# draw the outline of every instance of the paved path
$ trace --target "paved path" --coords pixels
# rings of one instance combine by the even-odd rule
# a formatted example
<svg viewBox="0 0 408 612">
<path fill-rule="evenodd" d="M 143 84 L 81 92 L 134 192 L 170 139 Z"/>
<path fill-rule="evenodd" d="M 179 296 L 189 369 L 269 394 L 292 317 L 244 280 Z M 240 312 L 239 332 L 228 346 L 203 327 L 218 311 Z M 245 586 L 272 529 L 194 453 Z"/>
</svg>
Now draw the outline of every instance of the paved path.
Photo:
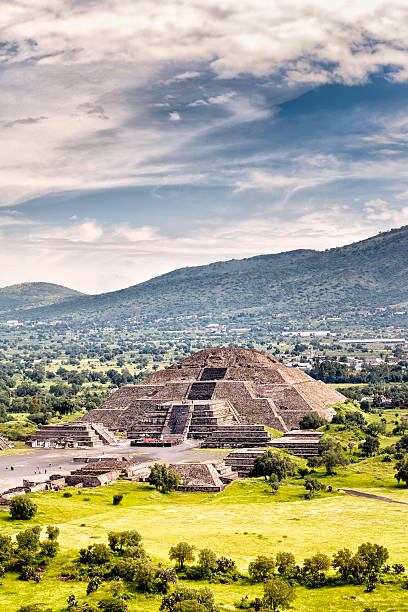
<svg viewBox="0 0 408 612">
<path fill-rule="evenodd" d="M 214 452 L 202 451 L 198 449 L 199 442 L 189 440 L 180 445 L 172 447 L 131 447 L 129 441 L 124 441 L 118 444 L 88 449 L 56 449 L 28 448 L 26 454 L 13 454 L 0 456 L 0 493 L 12 487 L 21 486 L 23 479 L 38 482 L 47 480 L 51 474 L 66 474 L 86 463 L 73 463 L 74 457 L 84 457 L 101 456 L 112 457 L 133 456 L 138 461 L 148 461 L 157 460 L 170 463 L 175 463 L 196 460 L 216 459 L 224 457 L 225 452 Z"/>
<path fill-rule="evenodd" d="M 379 501 L 384 501 L 390 503 L 394 503 L 399 504 L 408 505 L 408 503 L 406 502 L 400 501 L 385 497 L 367 493 L 355 490 L 347 489 L 339 489 L 339 491 L 343 491 L 347 494 L 362 497 Z"/>
</svg>

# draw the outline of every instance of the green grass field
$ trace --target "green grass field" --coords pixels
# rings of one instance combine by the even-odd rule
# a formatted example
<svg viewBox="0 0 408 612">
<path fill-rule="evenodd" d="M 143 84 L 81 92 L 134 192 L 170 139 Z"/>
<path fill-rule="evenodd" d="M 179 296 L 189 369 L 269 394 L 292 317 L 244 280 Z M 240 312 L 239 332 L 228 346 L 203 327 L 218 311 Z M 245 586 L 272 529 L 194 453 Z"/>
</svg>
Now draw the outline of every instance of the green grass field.
<svg viewBox="0 0 408 612">
<path fill-rule="evenodd" d="M 391 562 L 399 561 L 408 566 L 408 540 L 406 533 L 408 506 L 353 497 L 340 493 L 332 494 L 324 493 L 314 500 L 304 501 L 304 487 L 296 486 L 301 480 L 282 486 L 277 496 L 269 494 L 265 483 L 257 478 L 233 483 L 221 494 L 177 493 L 162 495 L 146 485 L 121 482 L 113 486 L 73 493 L 72 498 L 63 498 L 61 491 L 31 495 L 38 506 L 38 515 L 30 522 L 12 522 L 6 512 L 0 513 L 0 528 L 2 533 L 15 533 L 33 523 L 58 525 L 60 529 L 61 554 L 52 562 L 40 584 L 20 581 L 9 574 L 0 587 L 0 608 L 13 612 L 24 603 L 44 602 L 58 612 L 63 610 L 68 594 L 73 593 L 85 601 L 86 582 L 62 582 L 58 580 L 65 564 L 74 557 L 79 548 L 93 542 L 106 542 L 108 530 L 137 529 L 143 536 L 145 548 L 155 561 L 168 562 L 168 548 L 182 540 L 193 543 L 197 548 L 210 547 L 218 554 L 232 557 L 241 570 L 246 570 L 248 563 L 259 554 L 271 555 L 281 550 L 293 551 L 298 562 L 318 550 L 330 554 L 345 546 L 355 549 L 363 541 L 372 541 L 389 547 Z M 328 587 L 316 590 L 299 587 L 293 609 L 299 611 L 362 611 L 367 604 L 377 605 L 380 611 L 408 611 L 408 592 L 396 586 L 381 585 L 372 593 L 365 593 L 363 586 Z M 367 491 L 408 502 L 408 489 L 396 486 L 382 469 L 378 487 L 371 489 L 365 476 L 376 467 L 373 459 L 370 464 L 356 472 L 355 466 L 348 466 L 342 475 L 330 477 L 333 483 L 337 477 L 346 486 L 365 487 Z M 234 610 L 234 603 L 247 594 L 253 598 L 262 592 L 261 586 L 240 583 L 235 585 L 210 585 L 222 610 Z M 160 596 L 143 597 L 135 594 L 129 602 L 130 612 L 157 612 L 160 605 Z M 118 492 L 125 494 L 121 506 L 112 506 L 112 495 Z M 90 597 L 96 600 L 103 594 L 103 589 Z"/>
</svg>

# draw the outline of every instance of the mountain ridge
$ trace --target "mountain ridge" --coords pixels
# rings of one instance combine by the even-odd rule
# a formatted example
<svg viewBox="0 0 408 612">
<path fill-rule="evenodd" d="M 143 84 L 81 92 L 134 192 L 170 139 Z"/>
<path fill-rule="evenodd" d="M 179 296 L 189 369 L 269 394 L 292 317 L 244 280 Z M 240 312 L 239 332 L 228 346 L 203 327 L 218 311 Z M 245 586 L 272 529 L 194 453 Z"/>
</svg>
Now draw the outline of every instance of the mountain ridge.
<svg viewBox="0 0 408 612">
<path fill-rule="evenodd" d="M 83 294 L 78 291 L 59 284 L 38 281 L 34 282 L 26 282 L 0 287 L 0 313 L 4 313 L 13 314 L 14 310 L 20 311 L 33 308 L 33 304 L 37 307 L 43 307 L 63 301 L 71 297 L 75 297 Z"/>
<path fill-rule="evenodd" d="M 180 268 L 124 289 L 95 295 L 73 295 L 56 303 L 14 313 L 19 317 L 36 319 L 59 318 L 85 319 L 91 317 L 98 321 L 122 321 L 132 317 L 151 322 L 160 317 L 196 314 L 233 313 L 249 309 L 261 310 L 265 315 L 283 311 L 297 313 L 302 312 L 313 314 L 334 310 L 345 311 L 402 302 L 408 300 L 408 226 L 403 226 L 348 245 L 322 251 L 304 249 L 211 263 L 206 265 Z"/>
</svg>

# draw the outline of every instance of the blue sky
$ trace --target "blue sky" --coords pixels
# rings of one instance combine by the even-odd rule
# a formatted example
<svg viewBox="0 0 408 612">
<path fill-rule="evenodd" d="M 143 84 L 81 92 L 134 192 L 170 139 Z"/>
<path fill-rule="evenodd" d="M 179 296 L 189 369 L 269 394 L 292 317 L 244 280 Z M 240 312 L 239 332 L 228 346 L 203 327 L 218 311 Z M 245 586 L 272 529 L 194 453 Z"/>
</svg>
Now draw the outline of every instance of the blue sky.
<svg viewBox="0 0 408 612">
<path fill-rule="evenodd" d="M 20 0 L 9 1 L 4 2 L 5 25 L 0 34 L 0 68 L 2 75 L 0 194 L 0 243 L 1 285 L 38 280 L 57 282 L 91 293 L 122 288 L 179 267 L 299 248 L 323 249 L 344 244 L 408 223 L 408 44 L 406 40 L 408 5 L 401 1 L 242 0 L 234 1 L 191 0 L 188 4 L 170 0 L 158 3 L 151 0 L 36 0 L 35 6 Z"/>
</svg>

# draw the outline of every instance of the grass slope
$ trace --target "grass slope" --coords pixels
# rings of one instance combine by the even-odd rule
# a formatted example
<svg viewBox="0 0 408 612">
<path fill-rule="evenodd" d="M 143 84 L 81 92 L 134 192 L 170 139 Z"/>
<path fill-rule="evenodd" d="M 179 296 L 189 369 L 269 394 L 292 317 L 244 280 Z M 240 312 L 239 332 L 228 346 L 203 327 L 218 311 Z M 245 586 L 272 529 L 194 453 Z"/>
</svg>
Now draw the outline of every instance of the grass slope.
<svg viewBox="0 0 408 612">
<path fill-rule="evenodd" d="M 34 523 L 43 525 L 57 524 L 61 530 L 62 554 L 53 562 L 40 585 L 18 581 L 15 577 L 7 577 L 0 588 L 0 606 L 14 612 L 24 602 L 47 602 L 54 610 L 61 611 L 69 594 L 74 593 L 84 601 L 86 584 L 78 582 L 66 583 L 58 581 L 64 563 L 73 558 L 79 548 L 93 542 L 106 542 L 106 531 L 135 528 L 142 533 L 145 547 L 154 560 L 168 564 L 168 548 L 182 540 L 195 544 L 197 548 L 210 547 L 218 554 L 232 557 L 241 569 L 245 570 L 249 562 L 259 554 L 271 555 L 280 550 L 291 550 L 299 561 L 319 550 L 331 554 L 345 545 L 355 550 L 363 541 L 374 541 L 389 547 L 391 561 L 401 561 L 408 567 L 408 541 L 406 537 L 407 506 L 356 498 L 342 494 L 323 494 L 317 499 L 305 502 L 303 486 L 284 485 L 277 496 L 268 495 L 263 480 L 249 479 L 231 484 L 222 494 L 175 493 L 163 495 L 142 484 L 118 483 L 112 486 L 73 494 L 72 498 L 64 498 L 59 491 L 32 495 L 39 508 L 37 516 L 29 522 L 12 522 L 6 513 L 0 513 L 0 528 L 2 533 L 14 533 Z M 294 610 L 305 612 L 326 609 L 330 611 L 361 611 L 365 604 L 377 605 L 380 611 L 408 611 L 408 592 L 392 586 L 380 586 L 373 594 L 364 593 L 364 587 L 345 586 L 312 590 L 298 588 Z M 222 610 L 234 610 L 233 604 L 246 594 L 252 597 L 260 594 L 262 587 L 243 584 L 233 585 L 211 585 Z M 161 598 L 135 595 L 129 602 L 130 612 L 158 612 Z M 386 473 L 379 491 L 388 497 L 395 495 L 408 503 L 408 490 L 388 485 Z M 357 482 L 353 466 L 349 466 L 343 475 L 342 482 Z M 113 493 L 125 493 L 121 506 L 112 506 Z M 98 591 L 92 598 L 97 599 L 103 591 Z"/>
</svg>

